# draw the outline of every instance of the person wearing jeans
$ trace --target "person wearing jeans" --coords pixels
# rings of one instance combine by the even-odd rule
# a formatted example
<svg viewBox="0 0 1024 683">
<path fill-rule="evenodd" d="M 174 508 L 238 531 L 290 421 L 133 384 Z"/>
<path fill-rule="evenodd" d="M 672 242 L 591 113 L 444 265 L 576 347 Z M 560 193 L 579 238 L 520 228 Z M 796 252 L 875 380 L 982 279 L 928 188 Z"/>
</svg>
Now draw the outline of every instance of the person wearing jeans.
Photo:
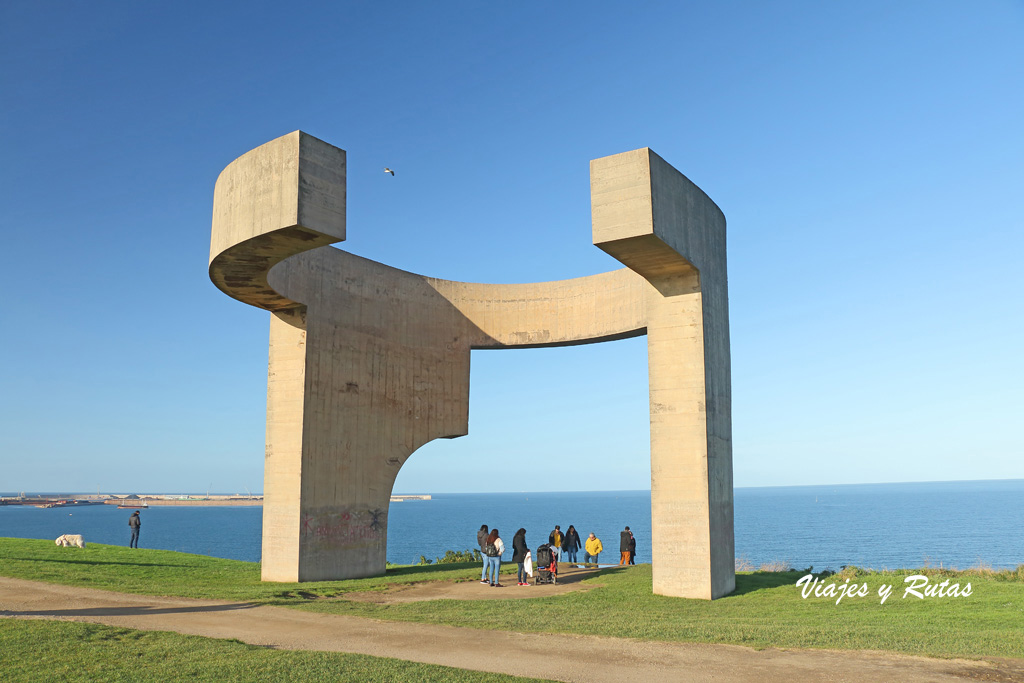
<svg viewBox="0 0 1024 683">
<path fill-rule="evenodd" d="M 498 580 L 501 562 L 501 555 L 489 557 L 490 565 L 490 573 L 491 577 L 490 584 L 491 587 L 503 587 Z"/>
<path fill-rule="evenodd" d="M 487 584 L 490 582 L 485 579 L 489 565 L 489 561 L 487 556 L 483 553 L 484 545 L 489 534 L 488 525 L 483 524 L 477 534 L 477 539 L 483 560 L 482 565 L 481 583 Z"/>
<path fill-rule="evenodd" d="M 577 561 L 577 553 L 581 546 L 579 536 L 573 525 L 569 525 L 562 542 L 562 550 L 565 551 L 568 561 L 575 564 Z"/>
<path fill-rule="evenodd" d="M 564 535 L 560 530 L 560 525 L 555 525 L 554 530 L 549 535 L 549 544 L 554 555 L 554 559 L 556 562 L 560 561 L 562 545 L 565 539 Z"/>
<path fill-rule="evenodd" d="M 517 581 L 517 585 L 522 586 L 529 586 L 525 566 L 526 558 L 529 552 L 525 538 L 526 529 L 520 528 L 513 537 L 512 544 L 513 555 L 512 556 L 512 562 L 518 563 Z"/>
<path fill-rule="evenodd" d="M 138 541 L 141 525 L 139 513 L 136 509 L 129 518 L 129 525 L 131 533 L 130 540 L 130 548 L 138 548 Z"/>
<path fill-rule="evenodd" d="M 585 564 L 592 562 L 596 565 L 598 562 L 599 553 L 603 550 L 603 546 L 600 540 L 591 531 L 585 544 L 584 563 Z"/>
<path fill-rule="evenodd" d="M 488 569 L 485 573 L 485 578 L 490 575 L 489 585 L 492 587 L 503 587 L 499 581 L 499 575 L 501 559 L 501 555 L 504 550 L 504 545 L 499 535 L 499 531 L 496 527 L 486 538 L 484 546 L 484 553 L 488 561 Z"/>
</svg>

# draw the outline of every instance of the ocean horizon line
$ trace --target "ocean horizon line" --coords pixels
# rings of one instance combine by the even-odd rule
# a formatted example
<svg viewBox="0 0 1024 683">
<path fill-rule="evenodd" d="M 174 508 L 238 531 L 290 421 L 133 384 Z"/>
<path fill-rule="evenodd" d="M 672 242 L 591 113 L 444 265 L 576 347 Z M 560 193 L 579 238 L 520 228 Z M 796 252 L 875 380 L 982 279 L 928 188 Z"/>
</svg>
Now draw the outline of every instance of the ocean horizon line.
<svg viewBox="0 0 1024 683">
<path fill-rule="evenodd" d="M 806 484 L 781 484 L 757 486 L 734 486 L 734 490 L 809 488 L 836 487 L 879 486 L 946 484 L 962 484 L 1020 482 L 1024 484 L 1024 477 L 1019 478 L 995 479 L 968 479 L 946 480 L 873 482 Z M 527 494 L 570 493 L 650 493 L 650 487 L 645 489 L 561 490 L 507 491 L 419 491 L 420 494 L 441 495 Z M 396 492 L 392 495 L 415 495 L 414 493 Z"/>
<path fill-rule="evenodd" d="M 756 486 L 735 486 L 734 490 L 793 489 L 804 488 L 832 488 L 847 487 L 958 484 L 1011 483 L 1017 482 L 1024 483 L 1024 477 L 1020 478 L 988 479 L 970 479 L 905 481 L 805 484 L 779 484 Z M 262 491 L 243 494 L 236 492 L 206 492 L 168 491 L 156 492 L 132 490 L 132 494 L 121 491 L 102 493 L 83 492 L 72 489 L 51 489 L 45 490 L 0 492 L 0 497 L 17 497 L 23 494 L 27 496 L 115 496 L 128 495 L 151 496 L 193 496 L 198 497 L 223 496 L 263 497 Z M 601 489 L 506 491 L 441 491 L 414 490 L 391 493 L 395 496 L 422 495 L 504 495 L 571 494 L 620 493 L 650 493 L 650 487 L 641 489 Z"/>
</svg>

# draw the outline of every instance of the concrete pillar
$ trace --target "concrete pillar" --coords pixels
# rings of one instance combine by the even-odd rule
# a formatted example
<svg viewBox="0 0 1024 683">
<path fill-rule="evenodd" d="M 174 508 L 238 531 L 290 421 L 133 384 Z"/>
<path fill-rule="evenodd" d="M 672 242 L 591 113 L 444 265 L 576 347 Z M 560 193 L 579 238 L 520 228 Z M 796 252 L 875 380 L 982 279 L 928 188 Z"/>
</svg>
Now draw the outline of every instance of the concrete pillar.
<svg viewBox="0 0 1024 683">
<path fill-rule="evenodd" d="M 304 316 L 295 311 L 271 314 L 270 319 L 266 436 L 261 575 L 263 580 L 292 582 L 299 580 L 299 538 L 297 532 L 301 523 L 302 443 L 305 400 L 305 374 L 306 336 Z"/>
<path fill-rule="evenodd" d="M 710 599 L 731 593 L 735 589 L 731 433 L 731 388 L 726 265 L 725 215 L 698 187 L 647 148 L 596 160 L 590 163 L 594 243 L 647 280 L 647 317 L 651 426 L 652 552 L 655 594 Z"/>
</svg>

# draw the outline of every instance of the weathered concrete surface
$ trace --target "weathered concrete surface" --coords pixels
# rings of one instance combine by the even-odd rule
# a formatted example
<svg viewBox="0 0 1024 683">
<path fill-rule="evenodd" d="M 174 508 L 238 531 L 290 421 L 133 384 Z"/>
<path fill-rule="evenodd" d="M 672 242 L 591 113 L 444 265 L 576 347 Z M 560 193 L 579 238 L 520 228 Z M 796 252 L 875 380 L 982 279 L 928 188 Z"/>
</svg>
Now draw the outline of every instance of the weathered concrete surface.
<svg viewBox="0 0 1024 683">
<path fill-rule="evenodd" d="M 574 280 L 513 285 L 450 282 L 401 271 L 324 245 L 345 237 L 345 152 L 297 131 L 243 155 L 224 170 L 215 189 L 210 278 L 230 296 L 271 311 L 262 578 L 283 581 L 342 579 L 384 572 L 388 502 L 399 469 L 416 449 L 434 439 L 467 434 L 470 349 L 570 345 L 648 334 L 651 373 L 653 530 L 656 593 L 711 599 L 733 590 L 732 484 L 728 332 L 724 216 L 696 186 L 647 149 L 594 161 L 591 168 L 595 242 L 629 268 Z"/>
<path fill-rule="evenodd" d="M 215 186 L 209 276 L 217 286 L 234 298 L 270 310 L 293 308 L 296 303 L 280 297 L 266 282 L 267 273 L 276 263 L 298 252 L 344 240 L 346 236 L 346 153 L 299 130 L 252 150 L 230 164 L 219 176 Z"/>
</svg>

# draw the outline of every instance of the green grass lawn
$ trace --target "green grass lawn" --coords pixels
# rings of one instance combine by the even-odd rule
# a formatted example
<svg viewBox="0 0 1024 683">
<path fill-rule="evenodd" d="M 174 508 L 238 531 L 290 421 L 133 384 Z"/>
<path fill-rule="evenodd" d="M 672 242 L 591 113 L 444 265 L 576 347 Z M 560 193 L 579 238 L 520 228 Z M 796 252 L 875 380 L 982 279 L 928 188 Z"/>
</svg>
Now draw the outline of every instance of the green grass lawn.
<svg viewBox="0 0 1024 683">
<path fill-rule="evenodd" d="M 931 569 L 856 574 L 853 570 L 825 579 L 825 583 L 868 583 L 872 594 L 864 598 L 846 598 L 837 606 L 834 598 L 802 597 L 795 583 L 803 572 L 738 573 L 736 593 L 712 602 L 652 595 L 650 565 L 608 569 L 583 582 L 590 590 L 543 598 L 543 587 L 531 588 L 538 597 L 526 600 L 465 601 L 449 600 L 384 605 L 340 600 L 349 591 L 382 590 L 391 584 L 440 580 L 476 580 L 480 570 L 476 564 L 415 566 L 389 569 L 385 577 L 344 581 L 295 584 L 261 584 L 257 564 L 156 550 L 132 550 L 117 546 L 91 545 L 83 550 L 57 548 L 51 541 L 0 539 L 0 575 L 136 593 L 246 601 L 338 614 L 492 629 L 602 635 L 654 640 L 742 644 L 755 647 L 795 647 L 884 650 L 943 657 L 998 656 L 1024 658 L 1024 565 L 1013 572 L 960 574 Z M 933 584 L 951 577 L 951 582 L 972 583 L 972 596 L 957 598 L 902 598 L 905 575 L 927 571 Z M 881 583 L 895 585 L 892 596 L 882 605 L 876 593 Z"/>
<path fill-rule="evenodd" d="M 0 575 L 12 577 L 132 593 L 210 599 L 237 600 L 280 604 L 307 596 L 334 597 L 348 592 L 381 589 L 397 583 L 410 583 L 428 580 L 463 580 L 473 575 L 466 564 L 389 567 L 385 577 L 347 581 L 296 583 L 290 584 L 260 582 L 260 564 L 169 551 L 142 549 L 135 550 L 120 546 L 89 544 L 83 549 L 57 547 L 52 541 L 28 539 L 0 538 Z M 503 572 L 514 572 L 515 566 L 504 565 Z"/>
<path fill-rule="evenodd" d="M 407 683 L 411 681 L 429 681 L 451 683 L 517 683 L 537 680 L 404 661 L 396 659 L 337 653 L 275 650 L 243 644 L 237 641 L 187 636 L 174 633 L 137 631 L 92 624 L 51 621 L 0 619 L 0 679 L 7 683 L 102 681 L 106 683 L 135 682 L 143 683 L 164 682 L 214 683 L 263 681 L 289 683 L 300 680 L 304 683 L 350 681 L 385 683 Z"/>
</svg>

